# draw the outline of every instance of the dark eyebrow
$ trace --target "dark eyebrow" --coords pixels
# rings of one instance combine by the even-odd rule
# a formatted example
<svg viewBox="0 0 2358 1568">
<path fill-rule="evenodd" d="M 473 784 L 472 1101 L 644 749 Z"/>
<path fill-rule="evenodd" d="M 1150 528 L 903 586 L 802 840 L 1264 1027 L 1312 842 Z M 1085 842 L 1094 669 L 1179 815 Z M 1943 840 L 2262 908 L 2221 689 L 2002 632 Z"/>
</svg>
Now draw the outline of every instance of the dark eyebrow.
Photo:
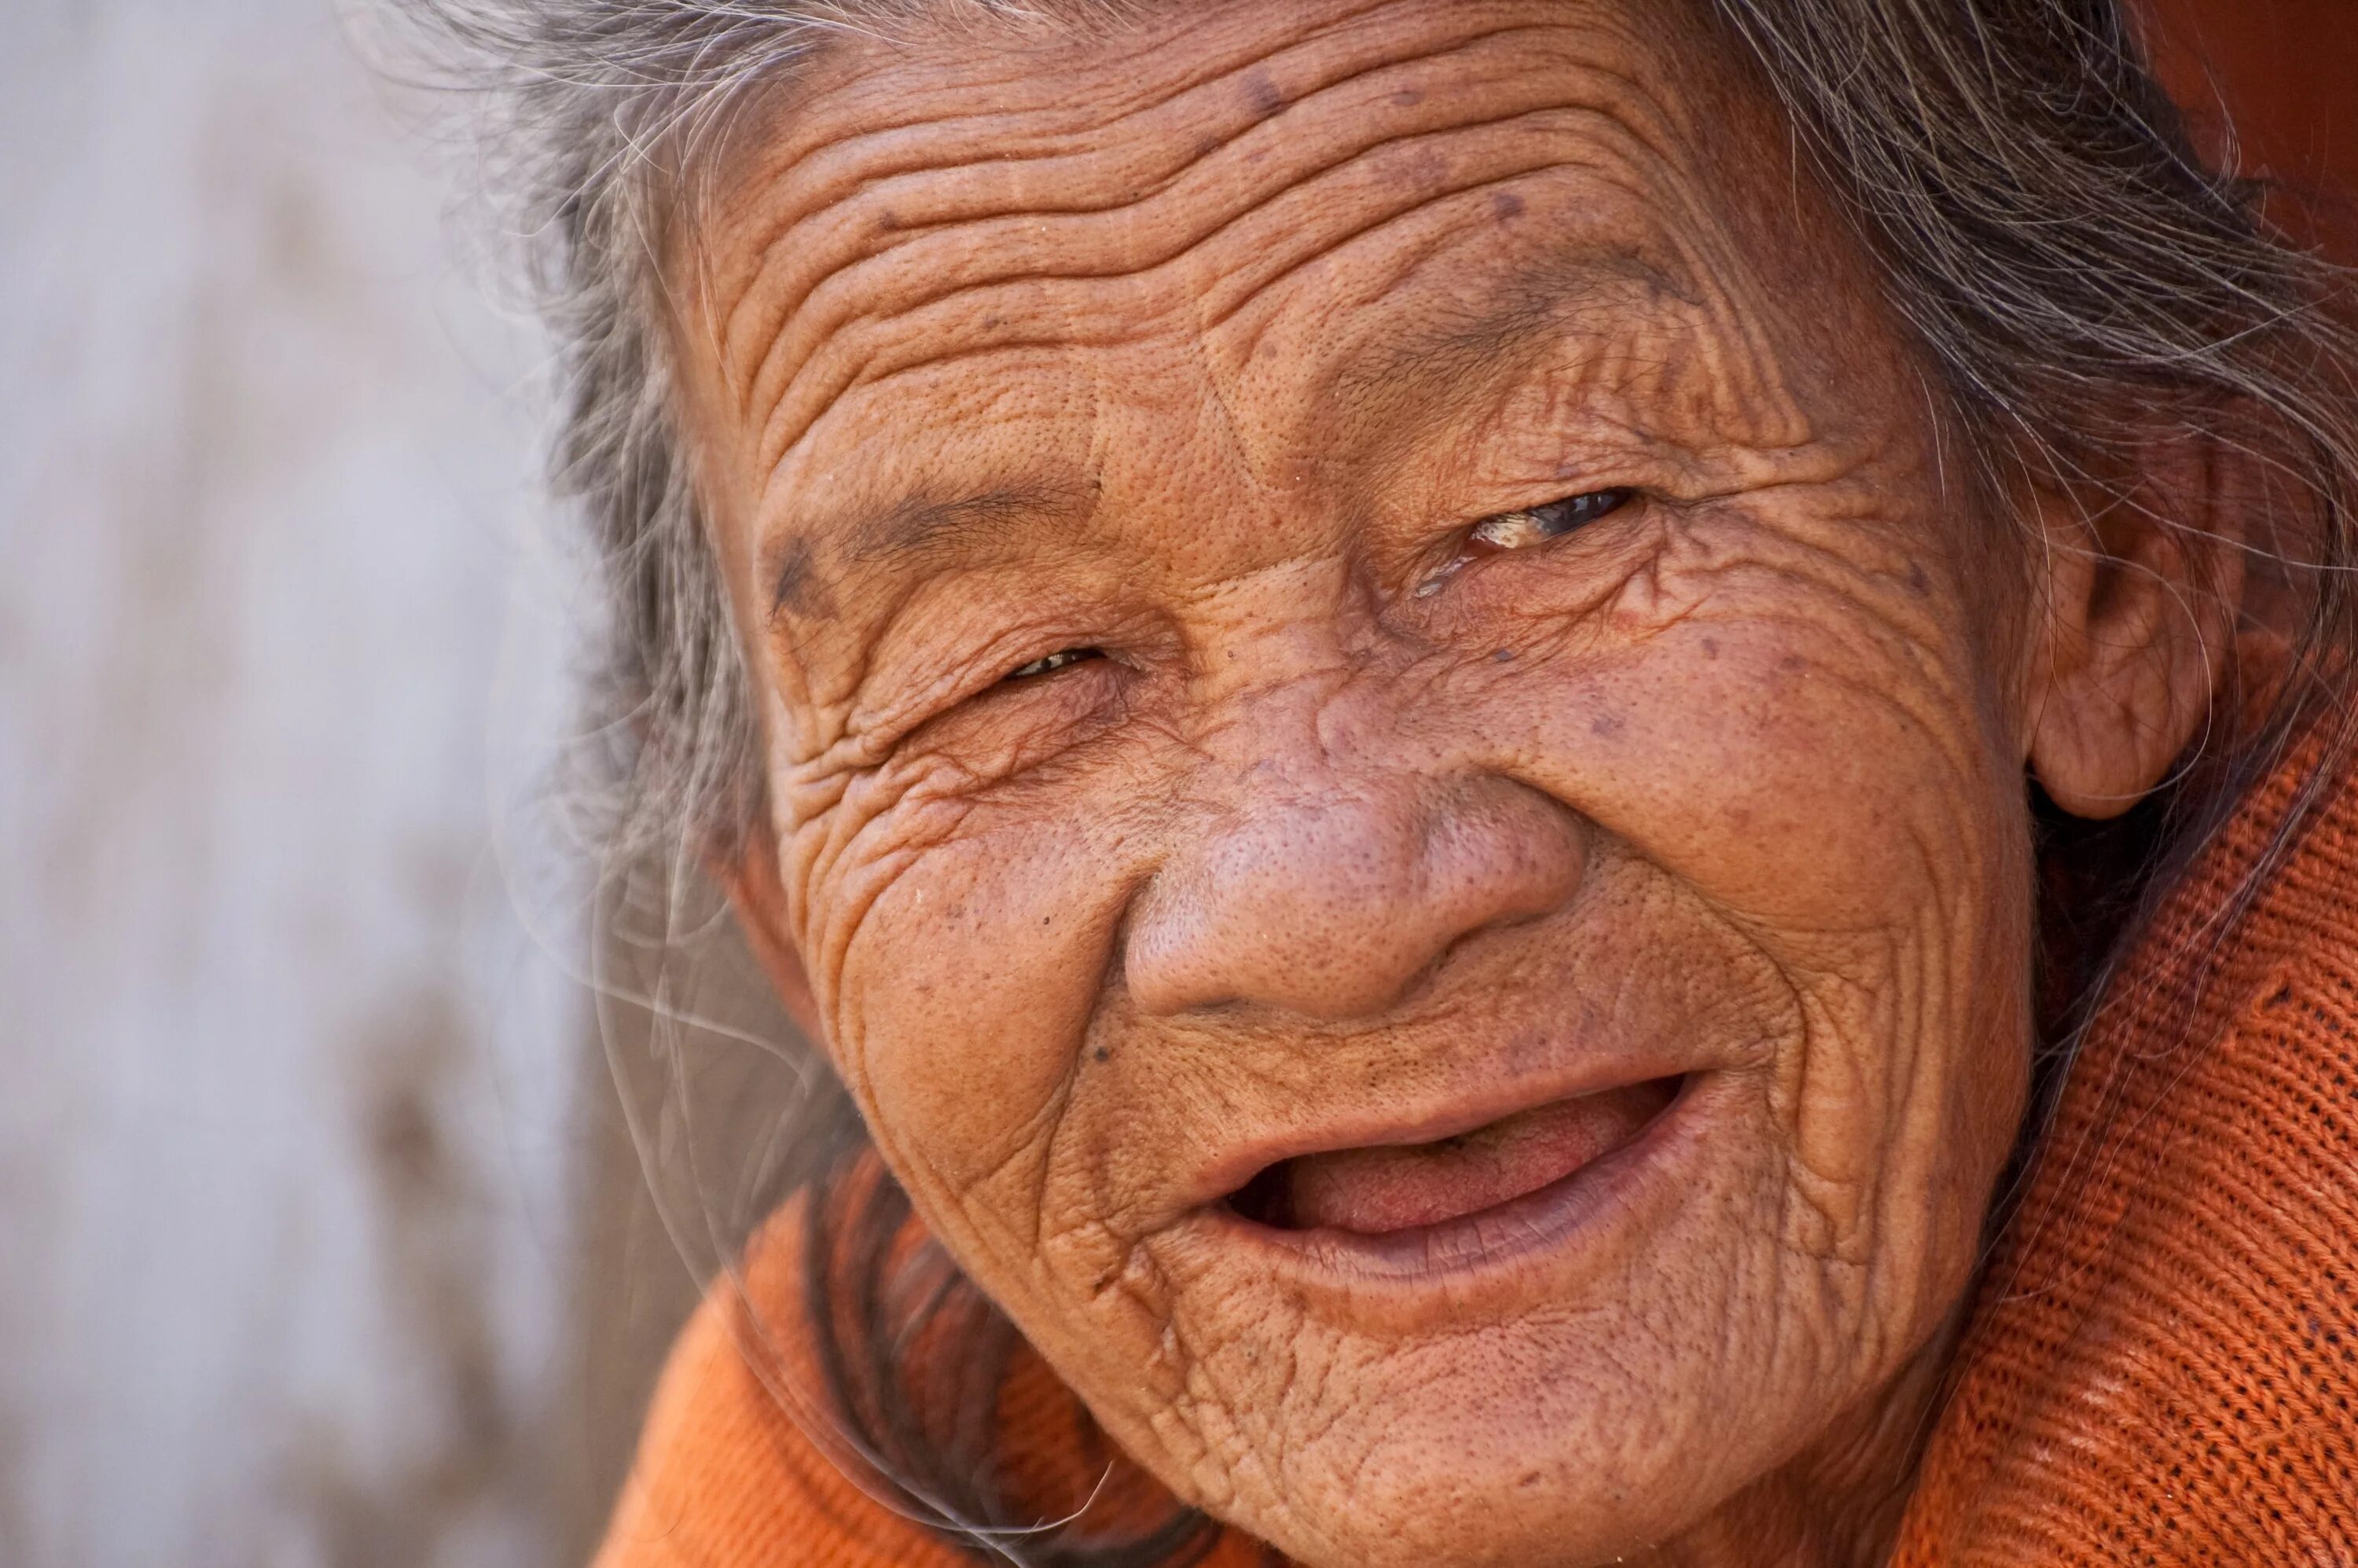
<svg viewBox="0 0 2358 1568">
<path fill-rule="evenodd" d="M 1702 307 L 1701 293 L 1682 271 L 1635 248 L 1583 244 L 1540 254 L 1508 276 L 1481 302 L 1458 307 L 1427 322 L 1388 336 L 1378 348 L 1339 373 L 1333 392 L 1345 405 L 1375 411 L 1422 406 L 1496 369 L 1516 351 L 1562 334 L 1584 315 L 1605 304 L 1631 300 L 1656 308 L 1669 301 L 1693 310 Z"/>
<path fill-rule="evenodd" d="M 1044 521 L 1070 521 L 1087 510 L 1094 492 L 1078 486 L 1026 485 L 1001 487 L 950 498 L 916 493 L 835 520 L 816 520 L 775 542 L 763 554 L 763 575 L 772 582 L 771 621 L 789 611 L 822 617 L 833 610 L 828 577 L 844 569 L 914 557 L 933 557 L 1001 545 Z M 829 567 L 821 567 L 817 540 L 824 540 Z"/>
</svg>

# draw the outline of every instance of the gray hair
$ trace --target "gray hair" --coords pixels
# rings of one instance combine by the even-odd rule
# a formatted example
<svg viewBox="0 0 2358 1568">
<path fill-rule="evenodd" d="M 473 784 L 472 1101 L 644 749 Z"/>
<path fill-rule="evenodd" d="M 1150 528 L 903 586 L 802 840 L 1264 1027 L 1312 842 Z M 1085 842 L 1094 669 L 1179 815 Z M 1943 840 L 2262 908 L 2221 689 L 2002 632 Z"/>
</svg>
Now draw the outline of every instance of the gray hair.
<svg viewBox="0 0 2358 1568">
<path fill-rule="evenodd" d="M 2244 788 L 2320 715 L 2333 716 L 2315 780 L 2327 780 L 2351 743 L 2343 687 L 2354 637 L 2349 577 L 2358 559 L 2349 508 L 2358 487 L 2358 353 L 2340 313 L 2344 277 L 2266 222 L 2259 190 L 2197 157 L 2178 111 L 2154 81 L 2122 0 L 1690 0 L 1782 110 L 1809 164 L 1852 226 L 1973 441 L 1984 493 L 2003 499 L 2025 473 L 2082 477 L 2116 468 L 2161 417 L 2201 422 L 2259 452 L 2303 515 L 2309 615 L 2269 721 L 2240 730 L 2198 799 L 2178 799 L 2133 872 L 2148 905 Z M 611 594 L 611 705 L 600 729 L 617 784 L 609 847 L 617 862 L 724 852 L 763 804 L 760 751 L 741 649 L 682 452 L 667 343 L 662 255 L 688 199 L 752 94 L 789 92 L 796 66 L 838 38 L 963 18 L 988 49 L 988 27 L 1116 20 L 1157 0 L 398 0 L 466 49 L 500 88 L 494 181 L 514 194 L 545 312 L 561 346 L 566 398 L 555 476 L 591 523 Z M 956 1494 L 953 1479 L 903 1490 L 931 1519 L 1013 1561 L 1111 1561 L 981 1528 L 1004 1514 Z"/>
<path fill-rule="evenodd" d="M 551 464 L 556 492 L 578 503 L 604 560 L 610 646 L 596 738 L 605 743 L 604 849 L 618 865 L 667 853 L 687 860 L 730 849 L 763 797 L 760 744 L 727 600 L 681 447 L 666 315 L 664 250 L 741 109 L 790 83 L 794 70 L 838 38 L 881 38 L 916 22 L 1050 21 L 1039 8 L 1001 0 L 392 0 L 460 57 L 461 81 L 492 88 L 485 141 L 488 178 L 560 357 L 563 417 Z M 1111 21 L 1130 0 L 1055 0 L 1064 22 Z"/>
</svg>

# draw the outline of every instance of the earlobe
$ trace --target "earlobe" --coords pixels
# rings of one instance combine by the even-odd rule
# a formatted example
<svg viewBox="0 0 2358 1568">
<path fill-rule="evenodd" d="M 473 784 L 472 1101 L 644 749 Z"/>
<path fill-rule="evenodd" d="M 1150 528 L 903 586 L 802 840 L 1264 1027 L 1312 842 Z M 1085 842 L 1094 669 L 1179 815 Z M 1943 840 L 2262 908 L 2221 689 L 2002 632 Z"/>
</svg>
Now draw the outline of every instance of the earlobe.
<svg viewBox="0 0 2358 1568">
<path fill-rule="evenodd" d="M 2028 764 L 2050 797 L 2066 811 L 2090 819 L 2117 816 L 2158 785 L 2212 721 L 2235 640 L 2245 583 L 2245 545 L 2254 491 L 2239 474 L 2246 460 L 2215 434 L 2182 428 L 2146 445 L 2132 482 L 2093 508 L 2059 492 L 2042 503 L 2047 537 L 2042 597 L 2028 675 Z"/>
<path fill-rule="evenodd" d="M 825 1039 L 814 992 L 786 918 L 787 900 L 781 877 L 778 839 L 765 812 L 757 812 L 730 850 L 708 856 L 707 871 L 726 894 L 750 948 L 770 979 L 776 996 L 794 1023 L 812 1043 L 824 1048 Z"/>
</svg>

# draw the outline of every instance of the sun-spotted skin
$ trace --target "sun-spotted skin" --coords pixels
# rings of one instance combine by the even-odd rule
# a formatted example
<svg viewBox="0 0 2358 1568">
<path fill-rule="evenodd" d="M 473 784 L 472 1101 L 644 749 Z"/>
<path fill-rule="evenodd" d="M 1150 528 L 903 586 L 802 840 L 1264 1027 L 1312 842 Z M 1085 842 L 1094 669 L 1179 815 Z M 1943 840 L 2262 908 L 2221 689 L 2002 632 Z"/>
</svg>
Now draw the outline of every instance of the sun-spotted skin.
<svg viewBox="0 0 2358 1568">
<path fill-rule="evenodd" d="M 764 721 L 782 934 L 802 958 L 829 1054 L 925 1222 L 1132 1453 L 1182 1495 L 1312 1565 L 1844 1561 L 1872 1551 L 1974 1263 L 1978 1227 L 2023 1111 L 2029 1044 L 2025 574 L 2001 568 L 1941 399 L 1778 122 L 1681 7 L 1599 0 L 1222 0 L 1096 34 L 940 27 L 829 53 L 733 154 L 672 269 L 698 465 Z M 1271 1159 L 1671 1073 L 1690 1076 L 1643 1173 L 1566 1243 L 1424 1280 L 1365 1280 L 1249 1239 L 1217 1201 Z M 1631 499 L 1562 536 L 1468 551 L 1482 520 L 1615 488 Z M 1011 681 L 1045 656 L 1102 654 Z"/>
</svg>

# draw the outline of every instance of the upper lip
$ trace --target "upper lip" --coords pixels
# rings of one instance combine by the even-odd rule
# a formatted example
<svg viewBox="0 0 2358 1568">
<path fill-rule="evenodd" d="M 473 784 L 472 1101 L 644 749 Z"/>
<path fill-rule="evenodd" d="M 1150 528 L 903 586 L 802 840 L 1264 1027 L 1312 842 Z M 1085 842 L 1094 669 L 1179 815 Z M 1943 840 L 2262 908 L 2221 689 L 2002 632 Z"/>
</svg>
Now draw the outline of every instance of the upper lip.
<svg viewBox="0 0 2358 1568">
<path fill-rule="evenodd" d="M 1440 1102 L 1428 1096 L 1422 1106 L 1406 1109 L 1397 1106 L 1353 1106 L 1234 1144 L 1201 1170 L 1190 1186 L 1187 1199 L 1193 1206 L 1217 1203 L 1232 1196 L 1263 1171 L 1289 1160 L 1349 1150 L 1420 1145 L 1466 1134 L 1525 1110 L 1696 1071 L 1692 1065 L 1641 1063 L 1617 1058 L 1572 1063 L 1552 1073 L 1525 1075 L 1508 1084 L 1487 1082 Z"/>
</svg>

